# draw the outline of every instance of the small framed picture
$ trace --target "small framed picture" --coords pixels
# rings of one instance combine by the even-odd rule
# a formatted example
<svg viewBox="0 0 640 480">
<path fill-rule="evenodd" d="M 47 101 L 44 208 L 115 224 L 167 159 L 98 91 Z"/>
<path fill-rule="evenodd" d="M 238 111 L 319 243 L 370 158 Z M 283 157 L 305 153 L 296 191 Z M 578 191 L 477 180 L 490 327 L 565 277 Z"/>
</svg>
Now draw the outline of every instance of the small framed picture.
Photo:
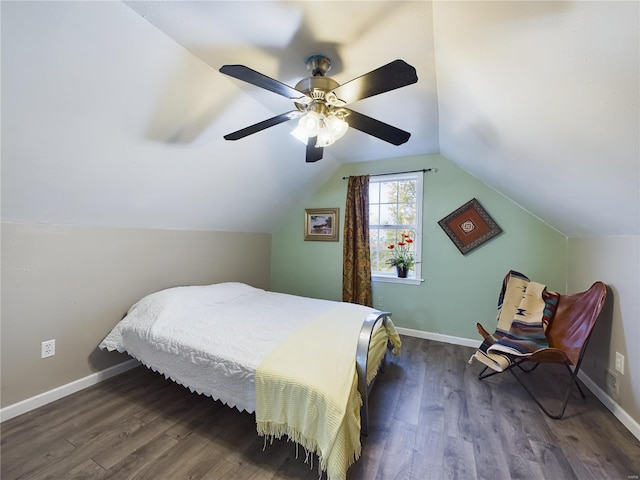
<svg viewBox="0 0 640 480">
<path fill-rule="evenodd" d="M 438 222 L 440 226 L 463 255 L 476 248 L 503 231 L 475 198 L 474 198 L 457 209 Z"/>
<path fill-rule="evenodd" d="M 305 209 L 305 220 L 304 241 L 339 241 L 339 208 L 318 208 L 316 209 Z"/>
</svg>

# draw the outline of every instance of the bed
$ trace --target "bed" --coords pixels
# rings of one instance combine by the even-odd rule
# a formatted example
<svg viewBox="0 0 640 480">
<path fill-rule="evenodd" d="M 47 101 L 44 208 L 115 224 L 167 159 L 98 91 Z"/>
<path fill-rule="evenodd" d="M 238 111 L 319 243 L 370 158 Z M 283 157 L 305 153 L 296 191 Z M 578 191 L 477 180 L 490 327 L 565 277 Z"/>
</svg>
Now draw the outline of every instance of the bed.
<svg viewBox="0 0 640 480">
<path fill-rule="evenodd" d="M 126 352 L 151 369 L 197 393 L 209 396 L 241 411 L 255 413 L 258 433 L 267 437 L 287 436 L 318 456 L 320 469 L 326 471 L 330 480 L 345 479 L 347 469 L 360 456 L 360 433 L 366 434 L 368 427 L 368 396 L 388 349 L 397 354 L 402 344 L 388 313 L 359 305 L 271 292 L 234 282 L 202 286 L 174 287 L 147 295 L 131 307 L 125 316 L 105 338 L 99 347 L 109 351 Z"/>
</svg>

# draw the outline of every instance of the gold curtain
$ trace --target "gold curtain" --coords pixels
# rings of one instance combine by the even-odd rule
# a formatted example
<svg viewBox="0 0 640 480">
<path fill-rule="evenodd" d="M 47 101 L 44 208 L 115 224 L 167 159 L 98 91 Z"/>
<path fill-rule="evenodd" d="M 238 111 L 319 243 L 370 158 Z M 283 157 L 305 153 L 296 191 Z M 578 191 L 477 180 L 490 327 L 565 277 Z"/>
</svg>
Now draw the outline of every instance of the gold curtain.
<svg viewBox="0 0 640 480">
<path fill-rule="evenodd" d="M 371 271 L 369 225 L 369 175 L 349 177 L 345 214 L 343 264 L 343 301 L 373 307 L 371 285 Z"/>
</svg>

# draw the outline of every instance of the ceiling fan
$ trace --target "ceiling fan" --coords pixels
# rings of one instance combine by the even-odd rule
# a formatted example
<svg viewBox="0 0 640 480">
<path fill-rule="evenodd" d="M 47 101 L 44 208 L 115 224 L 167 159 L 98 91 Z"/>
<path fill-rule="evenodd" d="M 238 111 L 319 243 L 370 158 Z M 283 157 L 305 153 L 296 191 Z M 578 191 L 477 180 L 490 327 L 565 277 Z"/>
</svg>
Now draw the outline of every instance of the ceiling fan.
<svg viewBox="0 0 640 480">
<path fill-rule="evenodd" d="M 360 100 L 415 83 L 418 81 L 415 68 L 401 60 L 396 60 L 341 85 L 330 77 L 324 75 L 332 68 L 330 59 L 322 55 L 312 55 L 305 60 L 311 76 L 301 80 L 294 88 L 264 75 L 244 65 L 223 65 L 219 72 L 289 98 L 294 102 L 296 109 L 244 128 L 224 136 L 225 140 L 237 140 L 287 121 L 298 119 L 298 127 L 291 133 L 306 144 L 306 162 L 316 162 L 323 157 L 323 148 L 331 144 L 344 135 L 349 127 L 351 127 L 395 145 L 403 144 L 410 138 L 410 133 L 344 107 Z"/>
</svg>

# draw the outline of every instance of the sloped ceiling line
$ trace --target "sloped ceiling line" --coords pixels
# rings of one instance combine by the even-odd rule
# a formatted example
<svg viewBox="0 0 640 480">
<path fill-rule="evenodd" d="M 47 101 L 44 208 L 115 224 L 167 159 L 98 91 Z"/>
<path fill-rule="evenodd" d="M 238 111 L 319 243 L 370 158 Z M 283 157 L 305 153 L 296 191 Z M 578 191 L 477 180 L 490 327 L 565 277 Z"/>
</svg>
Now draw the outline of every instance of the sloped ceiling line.
<svg viewBox="0 0 640 480">
<path fill-rule="evenodd" d="M 3 2 L 2 9 L 3 122 L 2 219 L 21 222 L 249 231 L 271 231 L 278 222 L 278 212 L 329 177 L 340 164 L 440 152 L 474 176 L 499 191 L 567 236 L 640 235 L 639 2 L 376 2 L 306 2 L 161 1 L 157 2 Z M 357 111 L 412 133 L 408 143 L 396 147 L 353 129 L 326 151 L 322 162 L 304 164 L 304 147 L 290 135 L 291 125 L 284 123 L 236 142 L 222 140 L 226 133 L 292 109 L 289 100 L 227 78 L 216 70 L 223 64 L 243 64 L 290 85 L 306 75 L 304 58 L 313 53 L 328 53 L 334 62 L 333 76 L 340 84 L 399 58 L 416 67 L 419 81 L 413 85 L 357 102 Z M 243 196 L 236 196 L 235 185 L 243 185 Z M 234 198 L 233 212 L 226 207 L 228 198 Z"/>
</svg>

